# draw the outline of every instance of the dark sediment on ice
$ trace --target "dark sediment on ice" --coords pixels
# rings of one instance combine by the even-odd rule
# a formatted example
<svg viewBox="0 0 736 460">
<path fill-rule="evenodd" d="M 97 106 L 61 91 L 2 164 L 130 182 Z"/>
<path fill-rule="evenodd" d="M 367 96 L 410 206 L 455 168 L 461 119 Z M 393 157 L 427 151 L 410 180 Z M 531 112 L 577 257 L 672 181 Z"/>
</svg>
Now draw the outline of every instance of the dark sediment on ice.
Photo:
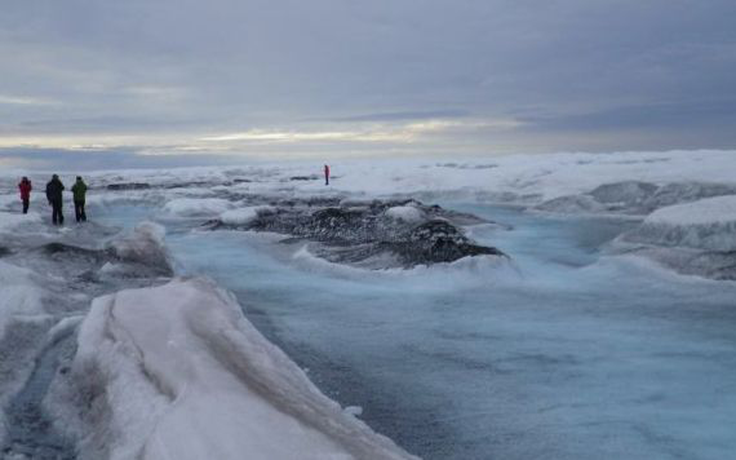
<svg viewBox="0 0 736 460">
<path fill-rule="evenodd" d="M 283 200 L 268 208 L 260 210 L 255 218 L 243 224 L 233 224 L 217 220 L 208 221 L 205 226 L 211 229 L 230 229 L 283 234 L 291 238 L 286 241 L 305 240 L 317 243 L 311 251 L 317 256 L 332 262 L 376 268 L 409 267 L 455 261 L 465 257 L 482 255 L 506 256 L 497 248 L 480 245 L 465 236 L 459 226 L 484 223 L 488 222 L 473 215 L 446 210 L 437 205 L 429 206 L 413 200 L 339 201 L 333 198 L 314 198 L 309 200 Z"/>
<path fill-rule="evenodd" d="M 105 186 L 109 190 L 118 191 L 133 190 L 150 189 L 151 185 L 147 183 L 112 183 Z"/>
</svg>

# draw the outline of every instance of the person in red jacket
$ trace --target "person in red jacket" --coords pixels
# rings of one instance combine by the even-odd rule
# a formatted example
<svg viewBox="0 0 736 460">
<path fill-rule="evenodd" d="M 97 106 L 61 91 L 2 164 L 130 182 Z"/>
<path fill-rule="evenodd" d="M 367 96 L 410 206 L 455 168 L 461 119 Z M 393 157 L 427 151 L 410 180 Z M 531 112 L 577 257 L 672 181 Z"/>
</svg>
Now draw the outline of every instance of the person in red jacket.
<svg viewBox="0 0 736 460">
<path fill-rule="evenodd" d="M 330 168 L 329 165 L 325 164 L 324 167 L 325 185 L 329 185 L 330 172 Z"/>
<path fill-rule="evenodd" d="M 32 189 L 32 183 L 28 178 L 24 176 L 21 181 L 18 185 L 20 192 L 20 197 L 23 204 L 23 214 L 27 214 L 29 208 L 30 200 L 30 193 Z"/>
</svg>

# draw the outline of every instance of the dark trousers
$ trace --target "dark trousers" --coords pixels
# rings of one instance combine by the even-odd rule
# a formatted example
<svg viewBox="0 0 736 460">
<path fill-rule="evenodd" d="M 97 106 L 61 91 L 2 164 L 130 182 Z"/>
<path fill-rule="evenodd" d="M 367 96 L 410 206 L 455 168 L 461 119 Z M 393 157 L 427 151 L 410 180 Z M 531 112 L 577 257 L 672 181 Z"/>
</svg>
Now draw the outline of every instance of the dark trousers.
<svg viewBox="0 0 736 460">
<path fill-rule="evenodd" d="M 329 176 L 326 175 L 325 178 L 325 185 L 329 185 Z"/>
<path fill-rule="evenodd" d="M 85 201 L 74 201 L 76 221 L 79 222 L 86 222 L 87 218 L 86 219 L 85 206 Z"/>
<path fill-rule="evenodd" d="M 22 200 L 23 206 L 23 214 L 27 214 L 29 207 L 30 202 L 29 199 L 24 199 Z"/>
<path fill-rule="evenodd" d="M 51 201 L 52 210 L 52 221 L 54 225 L 58 224 L 63 226 L 64 218 L 62 210 L 63 206 L 63 202 L 60 200 L 56 201 Z"/>
</svg>

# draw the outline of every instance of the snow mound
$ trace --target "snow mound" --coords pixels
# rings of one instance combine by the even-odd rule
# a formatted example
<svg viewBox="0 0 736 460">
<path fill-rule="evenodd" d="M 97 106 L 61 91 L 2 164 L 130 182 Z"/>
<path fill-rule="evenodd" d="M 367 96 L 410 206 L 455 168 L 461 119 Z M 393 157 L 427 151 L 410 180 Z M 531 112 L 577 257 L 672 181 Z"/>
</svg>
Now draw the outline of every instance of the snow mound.
<svg viewBox="0 0 736 460">
<path fill-rule="evenodd" d="M 544 202 L 536 206 L 537 210 L 566 213 L 584 213 L 595 214 L 599 213 L 616 214 L 645 215 L 664 207 L 691 202 L 713 197 L 728 195 L 736 195 L 736 186 L 728 184 L 697 182 L 684 182 L 670 183 L 660 186 L 651 183 L 638 181 L 625 181 L 613 183 L 604 184 L 584 194 L 562 196 Z"/>
<path fill-rule="evenodd" d="M 92 458 L 137 459 L 287 459 L 412 458 L 387 438 L 377 434 L 320 392 L 300 369 L 278 348 L 266 340 L 246 319 L 232 295 L 204 279 L 178 279 L 159 287 L 124 291 L 96 299 L 80 330 L 72 371 L 92 409 L 85 421 L 88 432 L 81 446 L 83 456 Z"/>
<path fill-rule="evenodd" d="M 706 199 L 690 203 L 667 207 L 654 212 L 645 221 L 649 223 L 655 223 L 677 225 L 703 225 L 719 223 L 724 223 L 736 221 L 736 195 L 731 195 Z"/>
<path fill-rule="evenodd" d="M 228 225 L 243 225 L 248 223 L 257 217 L 261 213 L 273 210 L 273 208 L 269 206 L 254 206 L 256 207 L 237 208 L 239 209 L 230 210 L 225 212 L 220 215 L 220 221 Z"/>
<path fill-rule="evenodd" d="M 31 224 L 42 224 L 42 219 L 39 213 L 32 212 L 25 214 L 4 212 L 0 212 L 0 233 L 11 232 L 21 227 Z"/>
<path fill-rule="evenodd" d="M 555 198 L 544 202 L 534 208 L 540 211 L 571 214 L 578 213 L 601 213 L 606 211 L 606 207 L 591 196 L 587 195 L 573 195 Z"/>
<path fill-rule="evenodd" d="M 731 251 L 736 251 L 736 195 L 729 195 L 700 200 L 695 202 L 667 207 L 658 210 L 648 216 L 640 227 L 624 235 L 625 241 L 647 243 L 661 246 L 682 247 L 722 252 Z"/>
<path fill-rule="evenodd" d="M 643 203 L 657 191 L 658 186 L 650 183 L 638 181 L 623 181 L 609 184 L 604 184 L 596 188 L 590 192 L 591 196 L 601 203 L 613 204 L 618 205 L 623 209 L 639 206 Z"/>
<path fill-rule="evenodd" d="M 10 322 L 13 315 L 18 314 L 31 315 L 43 312 L 43 300 L 45 296 L 45 292 L 34 279 L 33 272 L 25 268 L 20 267 L 0 261 L 0 339 L 4 336 L 6 327 Z"/>
<path fill-rule="evenodd" d="M 425 221 L 425 216 L 423 212 L 416 207 L 412 206 L 397 206 L 389 208 L 385 212 L 386 216 L 394 219 L 403 221 L 409 223 L 417 223 Z"/>
<path fill-rule="evenodd" d="M 164 206 L 164 211 L 169 214 L 180 217 L 194 217 L 219 215 L 231 209 L 233 204 L 228 200 L 216 198 L 178 198 L 167 202 Z"/>
<path fill-rule="evenodd" d="M 40 282 L 31 270 L 0 261 L 0 342 L 6 345 L 0 352 L 0 407 L 4 408 L 0 412 L 0 446 L 6 446 L 7 427 L 10 422 L 6 408 L 10 399 L 22 386 L 22 382 L 27 378 L 33 354 L 27 353 L 34 336 L 27 327 L 23 327 L 22 323 L 37 320 L 46 321 L 47 317 L 44 317 L 44 302 L 47 297 L 47 292 L 41 286 Z"/>
<path fill-rule="evenodd" d="M 124 262 L 138 265 L 143 267 L 148 271 L 167 276 L 173 274 L 169 256 L 164 244 L 165 230 L 163 226 L 150 222 L 143 222 L 134 229 L 132 234 L 126 237 L 121 238 L 111 242 L 111 246 L 118 260 Z M 105 269 L 109 270 L 110 266 L 106 266 Z"/>
<path fill-rule="evenodd" d="M 657 191 L 647 202 L 648 207 L 652 210 L 674 205 L 679 204 L 696 201 L 707 198 L 726 195 L 736 195 L 736 185 L 732 184 L 701 182 L 677 182 L 667 184 L 659 188 Z"/>
</svg>

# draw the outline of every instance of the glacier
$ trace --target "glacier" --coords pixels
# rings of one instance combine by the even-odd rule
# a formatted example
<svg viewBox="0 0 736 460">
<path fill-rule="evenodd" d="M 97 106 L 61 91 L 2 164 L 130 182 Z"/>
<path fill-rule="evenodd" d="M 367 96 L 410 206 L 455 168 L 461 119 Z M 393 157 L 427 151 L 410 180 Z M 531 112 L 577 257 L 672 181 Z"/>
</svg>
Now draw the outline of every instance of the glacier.
<svg viewBox="0 0 736 460">
<path fill-rule="evenodd" d="M 20 172 L 0 171 L 0 444 L 3 458 L 240 458 L 247 453 L 251 458 L 511 458 L 726 458 L 736 447 L 728 428 L 736 421 L 736 401 L 733 396 L 736 308 L 734 152 L 678 151 L 513 156 L 445 162 L 428 159 L 346 161 L 332 165 L 336 177 L 329 188 L 312 179 L 314 166 L 304 162 L 174 170 L 102 171 L 89 174 L 88 224 L 51 228 L 46 204 L 34 193 L 29 216 L 21 216 L 14 186 Z M 450 223 L 466 242 L 503 251 L 507 257 L 479 254 L 446 262 L 426 260 L 406 265 L 382 253 L 364 264 L 351 262 L 358 245 L 340 247 L 341 254 L 301 235 L 253 230 L 264 218 L 293 209 L 306 216 L 331 208 L 367 217 L 385 229 L 412 229 L 429 221 Z M 22 171 L 38 184 L 46 176 Z"/>
</svg>

